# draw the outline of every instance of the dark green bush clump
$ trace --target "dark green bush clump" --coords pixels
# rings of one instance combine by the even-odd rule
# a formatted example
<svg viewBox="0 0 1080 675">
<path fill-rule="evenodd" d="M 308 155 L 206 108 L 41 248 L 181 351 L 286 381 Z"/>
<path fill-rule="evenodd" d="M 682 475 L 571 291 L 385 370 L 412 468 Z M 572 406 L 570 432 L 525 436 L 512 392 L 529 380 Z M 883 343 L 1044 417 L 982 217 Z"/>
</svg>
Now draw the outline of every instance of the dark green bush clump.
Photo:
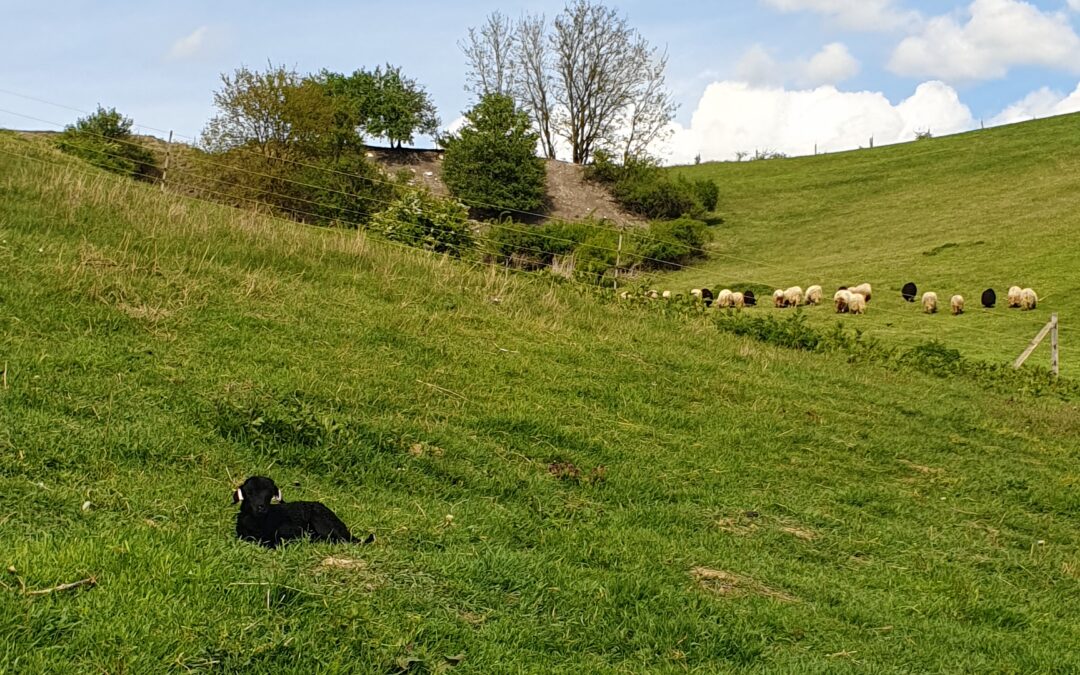
<svg viewBox="0 0 1080 675">
<path fill-rule="evenodd" d="M 659 269 L 675 267 L 704 254 L 703 248 L 709 237 L 707 226 L 701 221 L 686 217 L 671 221 L 658 221 L 651 223 L 647 233 L 637 237 L 635 255 L 640 257 L 642 267 L 648 269 Z"/>
<path fill-rule="evenodd" d="M 372 220 L 371 227 L 388 239 L 439 253 L 447 253 L 459 257 L 474 246 L 474 239 L 468 223 L 468 210 L 456 201 L 439 198 L 423 191 L 408 191 L 385 210 L 377 214 Z"/>
<path fill-rule="evenodd" d="M 532 131 L 529 116 L 516 108 L 513 99 L 505 95 L 487 94 L 466 116 L 467 123 L 459 132 L 439 139 L 445 150 L 443 166 L 443 179 L 454 196 L 467 203 L 478 217 L 497 217 L 504 212 L 520 212 L 537 213 L 544 209 L 546 196 L 546 169 L 543 161 L 536 156 L 538 134 Z"/>
<path fill-rule="evenodd" d="M 99 106 L 96 112 L 83 118 L 78 119 L 75 124 L 67 126 L 59 136 L 58 146 L 61 151 L 81 158 L 103 169 L 145 181 L 155 181 L 161 176 L 153 153 L 138 141 L 131 131 L 133 120 L 125 117 L 114 108 L 106 109 Z"/>
<path fill-rule="evenodd" d="M 704 179 L 691 181 L 681 177 L 672 178 L 655 163 L 646 159 L 633 159 L 622 165 L 616 164 L 607 153 L 597 152 L 593 164 L 586 168 L 586 178 L 607 186 L 615 200 L 627 211 L 652 219 L 673 219 L 688 215 L 699 218 L 715 210 L 719 199 L 719 188 L 714 182 Z"/>
<path fill-rule="evenodd" d="M 550 266 L 560 258 L 573 258 L 573 271 L 594 280 L 617 271 L 670 269 L 704 254 L 703 246 L 708 241 L 709 231 L 705 223 L 689 218 L 682 218 L 672 221 L 655 221 L 647 229 L 631 228 L 622 231 L 622 249 L 619 253 L 619 231 L 604 221 L 589 220 L 578 222 L 553 221 L 535 226 L 507 221 L 493 227 L 488 236 L 491 256 L 499 263 L 532 270 Z"/>
</svg>

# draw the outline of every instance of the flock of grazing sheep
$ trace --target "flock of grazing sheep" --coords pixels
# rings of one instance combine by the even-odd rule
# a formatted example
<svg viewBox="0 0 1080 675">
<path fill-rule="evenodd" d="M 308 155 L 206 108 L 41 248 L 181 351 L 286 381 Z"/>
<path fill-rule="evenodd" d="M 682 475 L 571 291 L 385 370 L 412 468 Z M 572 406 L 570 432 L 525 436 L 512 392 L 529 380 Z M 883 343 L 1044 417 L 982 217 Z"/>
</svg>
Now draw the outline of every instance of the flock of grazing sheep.
<svg viewBox="0 0 1080 675">
<path fill-rule="evenodd" d="M 753 291 L 742 292 L 725 289 L 714 295 L 710 288 L 691 289 L 691 297 L 709 307 L 714 305 L 723 309 L 740 309 L 758 304 Z M 870 283 L 863 283 L 853 287 L 842 287 L 832 296 L 836 313 L 864 314 L 874 292 Z M 824 295 L 821 285 L 812 285 L 804 291 L 799 286 L 775 290 L 772 296 L 775 308 L 821 305 Z M 1008 307 L 1024 310 L 1033 310 L 1037 308 L 1038 296 L 1033 289 L 1014 286 L 1009 289 L 1007 296 Z M 933 314 L 938 312 L 938 294 L 932 291 L 922 294 L 921 303 L 924 313 Z M 915 283 L 909 282 L 902 287 L 901 294 L 905 302 L 914 303 L 919 293 Z M 956 294 L 951 297 L 949 306 L 953 316 L 964 313 L 965 301 L 962 295 Z M 996 292 L 991 287 L 983 292 L 981 302 L 984 308 L 995 308 L 997 301 Z M 669 291 L 648 290 L 643 297 L 671 299 L 675 296 Z M 623 299 L 631 299 L 632 293 L 625 291 L 619 296 Z"/>
</svg>

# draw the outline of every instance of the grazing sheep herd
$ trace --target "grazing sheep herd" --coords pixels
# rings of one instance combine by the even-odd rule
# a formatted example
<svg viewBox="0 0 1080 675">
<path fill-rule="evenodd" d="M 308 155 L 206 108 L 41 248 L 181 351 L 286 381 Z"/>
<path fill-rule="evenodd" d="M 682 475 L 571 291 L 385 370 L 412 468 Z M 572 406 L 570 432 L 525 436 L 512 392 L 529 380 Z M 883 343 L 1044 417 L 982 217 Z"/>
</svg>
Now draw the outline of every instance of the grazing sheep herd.
<svg viewBox="0 0 1080 675">
<path fill-rule="evenodd" d="M 752 290 L 740 292 L 725 288 L 714 295 L 709 288 L 695 288 L 689 292 L 695 302 L 703 303 L 707 307 L 715 306 L 721 309 L 738 309 L 757 306 L 756 296 Z M 873 296 L 872 286 L 868 282 L 851 287 L 840 287 L 833 296 L 834 310 L 839 314 L 864 315 Z M 805 292 L 798 286 L 775 290 L 772 295 L 774 308 L 781 309 L 803 306 L 816 306 L 822 304 L 824 296 L 823 286 L 814 284 L 808 287 Z M 1037 308 L 1039 299 L 1034 289 L 1011 286 L 1007 294 L 1007 307 L 1029 311 Z M 629 299 L 636 296 L 654 299 L 661 297 L 668 300 L 681 296 L 668 291 L 647 290 L 637 294 L 625 291 L 619 296 L 623 299 Z M 935 315 L 938 311 L 939 298 L 936 292 L 928 291 L 921 295 L 922 312 Z M 965 313 L 965 300 L 963 295 L 955 294 L 950 297 L 949 308 L 953 317 Z M 908 282 L 901 288 L 901 296 L 905 302 L 914 303 L 919 294 L 915 282 Z M 993 309 L 997 302 L 997 295 L 993 288 L 988 288 L 981 294 L 981 305 L 987 309 Z"/>
</svg>

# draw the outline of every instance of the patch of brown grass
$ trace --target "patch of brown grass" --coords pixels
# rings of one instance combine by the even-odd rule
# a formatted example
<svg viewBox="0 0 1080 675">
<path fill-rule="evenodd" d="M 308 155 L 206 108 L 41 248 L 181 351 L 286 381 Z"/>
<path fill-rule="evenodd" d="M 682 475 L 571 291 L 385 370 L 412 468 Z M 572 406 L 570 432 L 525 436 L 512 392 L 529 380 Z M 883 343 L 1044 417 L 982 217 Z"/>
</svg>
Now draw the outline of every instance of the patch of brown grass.
<svg viewBox="0 0 1080 675">
<path fill-rule="evenodd" d="M 725 597 L 742 597 L 754 595 L 770 598 L 789 603 L 798 602 L 797 598 L 787 593 L 769 587 L 748 577 L 725 571 L 704 567 L 695 567 L 690 571 L 691 576 L 702 589 L 714 594 Z"/>
</svg>

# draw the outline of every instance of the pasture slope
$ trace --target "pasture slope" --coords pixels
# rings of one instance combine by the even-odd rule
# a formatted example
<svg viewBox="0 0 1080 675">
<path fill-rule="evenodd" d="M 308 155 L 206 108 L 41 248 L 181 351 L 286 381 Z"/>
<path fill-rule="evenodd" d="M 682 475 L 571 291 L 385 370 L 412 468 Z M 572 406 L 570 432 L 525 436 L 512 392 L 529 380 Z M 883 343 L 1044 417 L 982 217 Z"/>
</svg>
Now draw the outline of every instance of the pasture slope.
<svg viewBox="0 0 1080 675">
<path fill-rule="evenodd" d="M 829 299 L 837 287 L 871 281 L 876 291 L 867 316 L 843 319 L 888 342 L 908 345 L 936 338 L 972 357 L 999 362 L 1013 361 L 1055 311 L 1062 321 L 1062 373 L 1076 377 L 1080 369 L 1080 274 L 1080 116 L 1071 115 L 904 144 L 823 156 L 737 163 L 714 163 L 671 169 L 686 176 L 714 178 L 722 189 L 719 210 L 725 221 L 712 245 L 713 258 L 660 283 L 677 289 L 737 285 L 754 281 L 772 287 L 824 285 Z M 930 317 L 900 298 L 900 287 L 914 280 L 921 291 L 936 290 L 946 311 Z M 1038 310 L 1026 314 L 1004 309 L 1005 290 L 1012 284 L 1034 287 L 1044 300 Z M 995 311 L 982 311 L 978 299 L 986 287 L 995 287 L 1001 302 Z M 965 296 L 968 312 L 957 319 L 948 315 L 948 300 L 955 292 Z M 813 322 L 832 322 L 837 318 L 829 307 L 806 311 Z M 1046 368 L 1050 359 L 1044 346 L 1030 361 Z"/>
<path fill-rule="evenodd" d="M 391 246 L 348 232 L 314 229 L 183 199 L 85 168 L 35 142 L 0 133 L 0 535 L 0 672 L 492 673 L 497 672 L 1068 672 L 1080 669 L 1080 454 L 1080 412 L 1075 401 L 985 390 L 973 382 L 772 347 L 719 332 L 709 321 L 620 305 L 546 278 L 511 275 Z M 295 545 L 273 552 L 234 540 L 230 494 L 242 475 L 273 475 L 291 499 L 322 499 L 359 533 L 376 532 L 372 546 Z M 881 243 L 868 223 L 852 235 L 855 254 Z M 771 162 L 746 169 L 741 185 L 785 165 Z M 86 578 L 97 584 L 37 596 L 30 593 Z"/>
</svg>

